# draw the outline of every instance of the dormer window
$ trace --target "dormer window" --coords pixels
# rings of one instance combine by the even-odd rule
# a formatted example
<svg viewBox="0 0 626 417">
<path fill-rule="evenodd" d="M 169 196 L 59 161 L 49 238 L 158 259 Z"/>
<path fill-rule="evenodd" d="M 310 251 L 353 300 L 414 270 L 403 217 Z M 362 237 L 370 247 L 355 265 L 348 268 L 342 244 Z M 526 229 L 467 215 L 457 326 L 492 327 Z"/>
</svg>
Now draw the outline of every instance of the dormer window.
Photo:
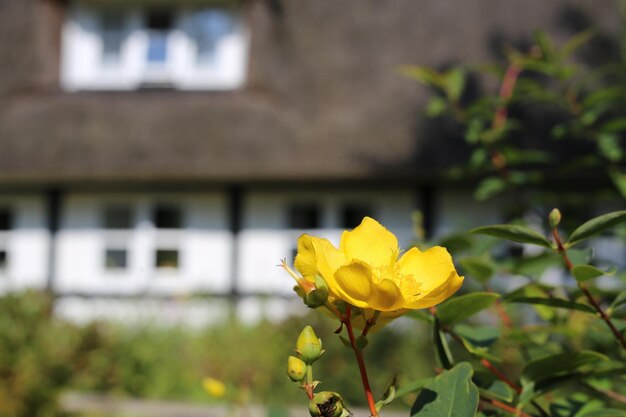
<svg viewBox="0 0 626 417">
<path fill-rule="evenodd" d="M 83 0 L 74 3 L 69 8 L 63 31 L 61 83 L 64 88 L 71 91 L 82 90 L 131 90 L 140 88 L 159 87 L 194 90 L 225 90 L 238 88 L 244 81 L 247 56 L 247 35 L 240 15 L 235 10 L 209 7 L 166 7 L 152 8 L 142 2 L 135 5 L 131 2 L 106 6 Z"/>
</svg>

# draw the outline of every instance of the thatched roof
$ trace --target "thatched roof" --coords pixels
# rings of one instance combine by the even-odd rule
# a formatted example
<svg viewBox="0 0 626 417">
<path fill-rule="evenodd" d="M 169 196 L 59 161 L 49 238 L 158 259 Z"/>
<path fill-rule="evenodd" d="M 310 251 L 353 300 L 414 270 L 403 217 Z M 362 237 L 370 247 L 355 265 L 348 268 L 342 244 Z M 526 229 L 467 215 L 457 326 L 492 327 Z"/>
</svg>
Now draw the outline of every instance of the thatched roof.
<svg viewBox="0 0 626 417">
<path fill-rule="evenodd" d="M 42 183 L 107 180 L 136 181 L 197 180 L 215 182 L 294 180 L 367 180 L 374 178 L 434 180 L 433 173 L 447 164 L 464 159 L 465 151 L 454 127 L 442 134 L 420 116 L 428 92 L 397 72 L 400 65 L 415 64 L 443 67 L 456 63 L 473 63 L 496 59 L 506 42 L 524 43 L 535 28 L 544 28 L 559 41 L 569 37 L 584 15 L 592 22 L 602 22 L 602 31 L 616 31 L 619 19 L 612 3 L 593 0 L 470 0 L 466 1 L 444 0 L 341 1 L 331 0 L 248 1 L 244 6 L 252 37 L 247 87 L 233 92 L 212 93 L 164 91 L 65 93 L 58 88 L 59 31 L 64 3 L 51 0 L 0 2 L 0 139 L 0 183 L 27 182 Z"/>
</svg>

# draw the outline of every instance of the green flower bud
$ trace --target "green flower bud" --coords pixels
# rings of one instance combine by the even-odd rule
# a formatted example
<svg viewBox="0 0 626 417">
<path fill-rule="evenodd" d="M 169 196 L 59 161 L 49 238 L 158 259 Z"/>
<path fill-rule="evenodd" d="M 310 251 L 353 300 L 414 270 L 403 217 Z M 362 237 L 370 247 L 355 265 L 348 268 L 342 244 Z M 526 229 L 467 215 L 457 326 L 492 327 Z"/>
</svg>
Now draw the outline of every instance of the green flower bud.
<svg viewBox="0 0 626 417">
<path fill-rule="evenodd" d="M 323 352 L 322 347 L 322 343 L 320 339 L 318 339 L 311 326 L 306 326 L 302 331 L 297 340 L 296 346 L 296 350 L 307 364 L 311 364 L 321 357 Z"/>
<path fill-rule="evenodd" d="M 306 294 L 305 303 L 308 307 L 313 308 L 317 308 L 327 303 L 328 297 L 328 290 L 325 288 L 320 288 L 314 290 L 308 294 Z"/>
<path fill-rule="evenodd" d="M 315 394 L 313 398 L 309 403 L 309 412 L 312 417 L 345 417 L 350 415 L 350 413 L 344 406 L 342 398 L 338 393 L 326 391 Z"/>
<path fill-rule="evenodd" d="M 298 358 L 294 356 L 289 356 L 288 361 L 288 365 L 287 372 L 289 377 L 293 382 L 297 382 L 301 381 L 305 378 L 307 370 L 307 366 L 305 362 Z"/>
<path fill-rule="evenodd" d="M 560 211 L 556 208 L 555 208 L 550 212 L 549 216 L 549 220 L 551 228 L 556 228 L 559 224 L 561 220 L 561 215 Z"/>
</svg>

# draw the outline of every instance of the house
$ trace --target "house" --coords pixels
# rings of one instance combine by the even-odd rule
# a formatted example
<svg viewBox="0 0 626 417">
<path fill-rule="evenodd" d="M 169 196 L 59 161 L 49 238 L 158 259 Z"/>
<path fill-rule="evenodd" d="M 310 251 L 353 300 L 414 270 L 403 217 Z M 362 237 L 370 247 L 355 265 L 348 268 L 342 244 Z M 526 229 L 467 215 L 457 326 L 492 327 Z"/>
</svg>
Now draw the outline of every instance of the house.
<svg viewBox="0 0 626 417">
<path fill-rule="evenodd" d="M 281 258 L 291 258 L 298 235 L 305 231 L 337 240 L 342 229 L 353 227 L 365 215 L 372 215 L 396 233 L 404 246 L 413 240 L 412 211 L 421 210 L 428 235 L 437 235 L 461 227 L 500 221 L 501 205 L 479 206 L 471 199 L 471 186 L 447 182 L 441 175 L 443 168 L 465 159 L 462 139 L 436 130 L 420 116 L 427 95 L 416 83 L 399 75 L 397 69 L 406 63 L 441 67 L 461 62 L 478 62 L 497 59 L 500 50 L 495 44 L 524 42 L 535 27 L 545 28 L 557 41 L 572 35 L 563 22 L 568 13 L 602 22 L 604 30 L 617 32 L 620 22 L 612 4 L 588 0 L 523 1 L 482 0 L 425 2 L 412 0 L 341 2 L 326 0 L 127 0 L 22 0 L 0 2 L 0 289 L 49 288 L 67 303 L 60 309 L 82 315 L 111 313 L 111 303 L 142 297 L 157 312 L 163 309 L 161 301 L 192 294 L 235 296 L 252 305 L 256 295 L 287 296 L 293 284 L 276 265 Z"/>
</svg>

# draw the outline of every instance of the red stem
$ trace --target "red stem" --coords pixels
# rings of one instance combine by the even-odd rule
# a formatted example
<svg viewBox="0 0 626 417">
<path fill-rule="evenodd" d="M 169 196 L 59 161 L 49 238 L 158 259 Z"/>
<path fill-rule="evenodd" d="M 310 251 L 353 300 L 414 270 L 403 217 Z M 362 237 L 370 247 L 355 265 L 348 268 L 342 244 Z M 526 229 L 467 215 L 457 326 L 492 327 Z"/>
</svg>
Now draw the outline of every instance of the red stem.
<svg viewBox="0 0 626 417">
<path fill-rule="evenodd" d="M 493 406 L 501 409 L 517 416 L 524 417 L 531 417 L 530 415 L 526 413 L 521 410 L 517 409 L 497 400 L 493 399 L 488 399 L 483 397 L 480 401 L 486 402 Z"/>
<path fill-rule="evenodd" d="M 348 306 L 342 320 L 346 327 L 351 345 L 356 357 L 363 385 L 371 416 L 378 417 L 374 399 L 369 382 L 362 352 L 356 345 L 356 342 L 351 322 L 351 307 Z"/>
<path fill-rule="evenodd" d="M 606 324 L 622 347 L 624 349 L 626 349 L 626 341 L 621 333 L 617 329 L 598 303 L 596 301 L 585 284 L 580 282 L 577 284 L 586 297 L 588 301 L 593 307 L 601 318 Z M 561 255 L 567 269 L 571 272 L 573 268 L 573 264 L 567 254 L 567 250 L 562 242 L 560 236 L 556 227 L 553 227 L 552 232 L 557 248 L 558 253 Z"/>
</svg>

